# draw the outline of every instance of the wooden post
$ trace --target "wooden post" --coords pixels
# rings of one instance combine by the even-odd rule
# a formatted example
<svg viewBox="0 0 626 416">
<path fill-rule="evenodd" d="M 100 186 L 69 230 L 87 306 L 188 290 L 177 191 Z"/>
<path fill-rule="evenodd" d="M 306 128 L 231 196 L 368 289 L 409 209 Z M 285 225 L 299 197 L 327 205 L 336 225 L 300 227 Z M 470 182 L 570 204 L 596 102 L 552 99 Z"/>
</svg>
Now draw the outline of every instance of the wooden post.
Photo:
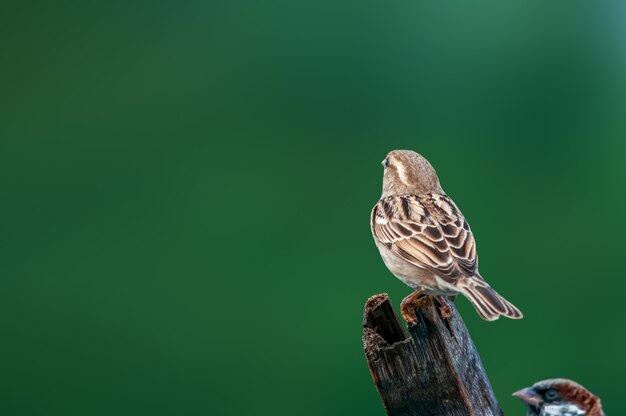
<svg viewBox="0 0 626 416">
<path fill-rule="evenodd" d="M 363 323 L 363 344 L 370 371 L 388 416 L 503 416 L 483 367 L 478 353 L 454 304 L 449 302 L 451 317 L 443 318 L 437 303 L 430 297 L 421 298 L 416 307 L 417 323 L 408 329 L 409 335 L 399 321 L 387 294 L 383 293 L 372 297 L 366 302 Z"/>
</svg>

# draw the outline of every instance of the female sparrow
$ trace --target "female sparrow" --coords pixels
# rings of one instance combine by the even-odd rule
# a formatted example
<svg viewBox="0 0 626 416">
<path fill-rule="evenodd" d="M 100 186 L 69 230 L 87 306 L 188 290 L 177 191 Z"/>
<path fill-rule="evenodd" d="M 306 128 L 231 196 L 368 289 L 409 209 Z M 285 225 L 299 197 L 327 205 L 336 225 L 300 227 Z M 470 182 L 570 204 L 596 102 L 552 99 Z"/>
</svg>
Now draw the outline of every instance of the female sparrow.
<svg viewBox="0 0 626 416">
<path fill-rule="evenodd" d="M 521 399 L 528 409 L 527 416 L 605 416 L 599 398 L 577 383 L 573 381 L 565 379 L 551 379 L 538 382 L 531 387 L 526 388 L 513 393 L 513 396 Z"/>
<path fill-rule="evenodd" d="M 515 319 L 522 318 L 523 314 L 488 285 L 479 273 L 475 241 L 468 223 L 452 200 L 444 192 L 434 169 L 428 161 L 416 152 L 405 150 L 395 150 L 390 152 L 382 162 L 384 168 L 382 196 L 371 212 L 371 228 L 374 239 L 386 266 L 396 277 L 415 290 L 401 302 L 401 315 L 410 324 L 414 324 L 416 320 L 413 304 L 422 294 L 434 296 L 445 306 L 445 296 L 453 296 L 461 293 L 469 299 L 481 317 L 489 321 L 498 319 L 500 315 Z"/>
</svg>

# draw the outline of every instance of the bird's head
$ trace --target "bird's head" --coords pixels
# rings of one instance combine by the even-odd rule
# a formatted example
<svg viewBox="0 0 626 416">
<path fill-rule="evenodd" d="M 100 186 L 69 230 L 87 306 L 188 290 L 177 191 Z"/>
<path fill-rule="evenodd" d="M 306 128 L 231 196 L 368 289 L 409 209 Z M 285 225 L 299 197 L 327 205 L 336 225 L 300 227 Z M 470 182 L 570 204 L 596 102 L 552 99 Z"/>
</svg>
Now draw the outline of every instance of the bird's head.
<svg viewBox="0 0 626 416">
<path fill-rule="evenodd" d="M 550 379 L 535 383 L 533 386 L 514 392 L 513 396 L 519 398 L 528 407 L 527 416 L 604 416 L 599 399 L 582 386 L 575 382 L 565 379 Z"/>
<path fill-rule="evenodd" d="M 389 152 L 382 162 L 384 168 L 383 183 L 383 197 L 386 196 L 412 194 L 443 193 L 436 172 L 430 163 L 422 156 L 414 151 L 406 150 L 394 150 Z"/>
</svg>

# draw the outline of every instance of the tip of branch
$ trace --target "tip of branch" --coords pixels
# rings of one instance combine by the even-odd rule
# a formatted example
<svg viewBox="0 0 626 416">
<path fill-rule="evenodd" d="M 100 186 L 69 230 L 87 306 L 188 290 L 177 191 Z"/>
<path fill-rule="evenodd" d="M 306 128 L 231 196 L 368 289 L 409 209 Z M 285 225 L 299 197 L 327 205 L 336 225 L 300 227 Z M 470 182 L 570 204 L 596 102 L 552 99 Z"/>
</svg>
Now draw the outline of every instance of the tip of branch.
<svg viewBox="0 0 626 416">
<path fill-rule="evenodd" d="M 364 341 L 372 341 L 372 334 L 375 333 L 389 345 L 406 340 L 408 337 L 400 322 L 387 293 L 383 293 L 372 296 L 368 299 L 365 305 L 363 319 L 364 337 Z M 382 345 L 378 342 L 372 343 L 378 348 Z"/>
<path fill-rule="evenodd" d="M 367 299 L 365 306 L 366 313 L 372 310 L 377 308 L 383 303 L 387 301 L 389 301 L 389 297 L 387 293 L 382 293 L 374 295 Z"/>
</svg>

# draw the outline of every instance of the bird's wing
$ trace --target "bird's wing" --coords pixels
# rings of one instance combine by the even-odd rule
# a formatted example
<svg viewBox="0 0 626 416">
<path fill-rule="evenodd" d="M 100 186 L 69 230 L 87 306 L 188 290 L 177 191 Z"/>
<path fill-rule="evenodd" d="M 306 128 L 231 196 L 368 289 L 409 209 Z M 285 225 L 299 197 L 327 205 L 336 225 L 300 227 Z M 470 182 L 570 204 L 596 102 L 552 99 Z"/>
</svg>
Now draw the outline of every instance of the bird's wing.
<svg viewBox="0 0 626 416">
<path fill-rule="evenodd" d="M 372 231 L 376 239 L 405 260 L 415 265 L 432 271 L 450 283 L 453 283 L 463 276 L 471 276 L 476 274 L 477 260 L 475 241 L 469 225 L 452 200 L 445 195 L 432 194 L 424 196 L 407 195 L 386 197 L 381 199 L 372 211 L 371 223 Z"/>
</svg>

